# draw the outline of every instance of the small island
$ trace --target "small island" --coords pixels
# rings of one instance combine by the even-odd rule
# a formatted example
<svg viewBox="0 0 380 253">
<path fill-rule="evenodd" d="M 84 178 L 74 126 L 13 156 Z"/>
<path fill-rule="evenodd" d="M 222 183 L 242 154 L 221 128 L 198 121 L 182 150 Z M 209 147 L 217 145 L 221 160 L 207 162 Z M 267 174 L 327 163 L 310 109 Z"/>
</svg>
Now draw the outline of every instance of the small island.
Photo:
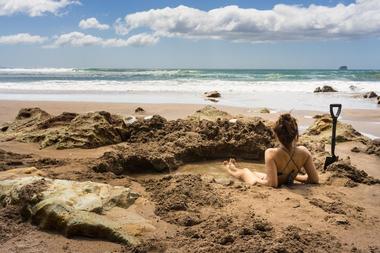
<svg viewBox="0 0 380 253">
<path fill-rule="evenodd" d="M 341 66 L 340 65 L 339 70 L 348 70 L 348 67 L 346 66 Z"/>
</svg>

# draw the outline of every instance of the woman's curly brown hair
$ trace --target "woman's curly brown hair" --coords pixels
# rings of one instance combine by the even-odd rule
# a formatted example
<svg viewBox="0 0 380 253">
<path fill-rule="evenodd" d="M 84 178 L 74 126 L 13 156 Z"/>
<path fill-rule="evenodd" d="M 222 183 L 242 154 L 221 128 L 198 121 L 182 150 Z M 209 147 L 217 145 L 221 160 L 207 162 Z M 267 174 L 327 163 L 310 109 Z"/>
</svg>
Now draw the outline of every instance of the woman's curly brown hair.
<svg viewBox="0 0 380 253">
<path fill-rule="evenodd" d="M 276 122 L 273 130 L 281 144 L 285 146 L 287 149 L 291 149 L 291 145 L 294 139 L 298 138 L 299 135 L 298 128 L 297 120 L 288 113 L 285 114 L 282 114 Z"/>
</svg>

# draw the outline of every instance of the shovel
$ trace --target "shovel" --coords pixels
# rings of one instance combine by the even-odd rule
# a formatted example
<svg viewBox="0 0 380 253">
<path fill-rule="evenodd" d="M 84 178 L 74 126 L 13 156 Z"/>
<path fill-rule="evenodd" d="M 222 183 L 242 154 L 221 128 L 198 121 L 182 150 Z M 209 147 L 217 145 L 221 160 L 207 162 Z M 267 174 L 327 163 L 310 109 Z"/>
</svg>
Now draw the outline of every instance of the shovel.
<svg viewBox="0 0 380 253">
<path fill-rule="evenodd" d="M 327 167 L 338 160 L 338 156 L 335 155 L 336 135 L 336 130 L 337 120 L 341 112 L 342 105 L 340 104 L 330 104 L 330 114 L 333 120 L 331 145 L 331 156 L 327 157 L 326 158 L 324 165 L 324 169 L 325 171 Z M 335 107 L 337 109 L 335 113 L 334 111 Z"/>
</svg>

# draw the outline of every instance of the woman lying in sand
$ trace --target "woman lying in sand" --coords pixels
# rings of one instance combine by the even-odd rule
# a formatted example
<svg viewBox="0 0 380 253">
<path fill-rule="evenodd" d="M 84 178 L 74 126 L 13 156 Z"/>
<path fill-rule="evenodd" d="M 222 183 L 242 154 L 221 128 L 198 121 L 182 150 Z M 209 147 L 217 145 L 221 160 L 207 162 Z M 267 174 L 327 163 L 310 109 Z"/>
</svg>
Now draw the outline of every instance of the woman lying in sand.
<svg viewBox="0 0 380 253">
<path fill-rule="evenodd" d="M 265 163 L 266 173 L 253 172 L 246 168 L 242 169 L 239 169 L 234 158 L 224 162 L 226 170 L 233 176 L 240 179 L 248 184 L 261 184 L 273 187 L 277 187 L 284 184 L 292 184 L 294 180 L 303 183 L 317 184 L 319 180 L 317 172 L 313 163 L 311 153 L 303 146 L 296 146 L 298 139 L 298 126 L 295 118 L 288 114 L 283 114 L 278 119 L 274 127 L 275 134 L 280 143 L 279 148 L 270 148 L 265 151 Z M 304 168 L 306 175 L 299 175 L 300 169 Z"/>
</svg>

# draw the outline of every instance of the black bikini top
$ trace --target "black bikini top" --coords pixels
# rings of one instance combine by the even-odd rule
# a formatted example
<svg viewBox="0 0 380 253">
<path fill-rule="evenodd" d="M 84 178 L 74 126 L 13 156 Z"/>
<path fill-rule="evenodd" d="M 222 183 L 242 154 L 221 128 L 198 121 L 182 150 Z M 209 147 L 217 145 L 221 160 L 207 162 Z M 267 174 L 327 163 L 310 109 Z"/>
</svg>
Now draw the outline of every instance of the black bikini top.
<svg viewBox="0 0 380 253">
<path fill-rule="evenodd" d="M 295 166 L 296 166 L 297 170 L 294 170 L 294 169 L 287 175 L 286 184 L 290 185 L 294 183 L 293 182 L 294 179 L 297 175 L 300 169 L 299 168 L 297 164 L 293 159 L 293 157 L 295 153 L 295 148 L 291 154 L 287 149 L 283 148 L 285 147 L 280 147 L 289 155 L 289 159 L 285 166 L 283 170 L 285 170 L 288 166 L 291 161 Z M 277 175 L 280 176 L 284 175 L 284 173 L 282 172 L 278 172 Z"/>
</svg>

